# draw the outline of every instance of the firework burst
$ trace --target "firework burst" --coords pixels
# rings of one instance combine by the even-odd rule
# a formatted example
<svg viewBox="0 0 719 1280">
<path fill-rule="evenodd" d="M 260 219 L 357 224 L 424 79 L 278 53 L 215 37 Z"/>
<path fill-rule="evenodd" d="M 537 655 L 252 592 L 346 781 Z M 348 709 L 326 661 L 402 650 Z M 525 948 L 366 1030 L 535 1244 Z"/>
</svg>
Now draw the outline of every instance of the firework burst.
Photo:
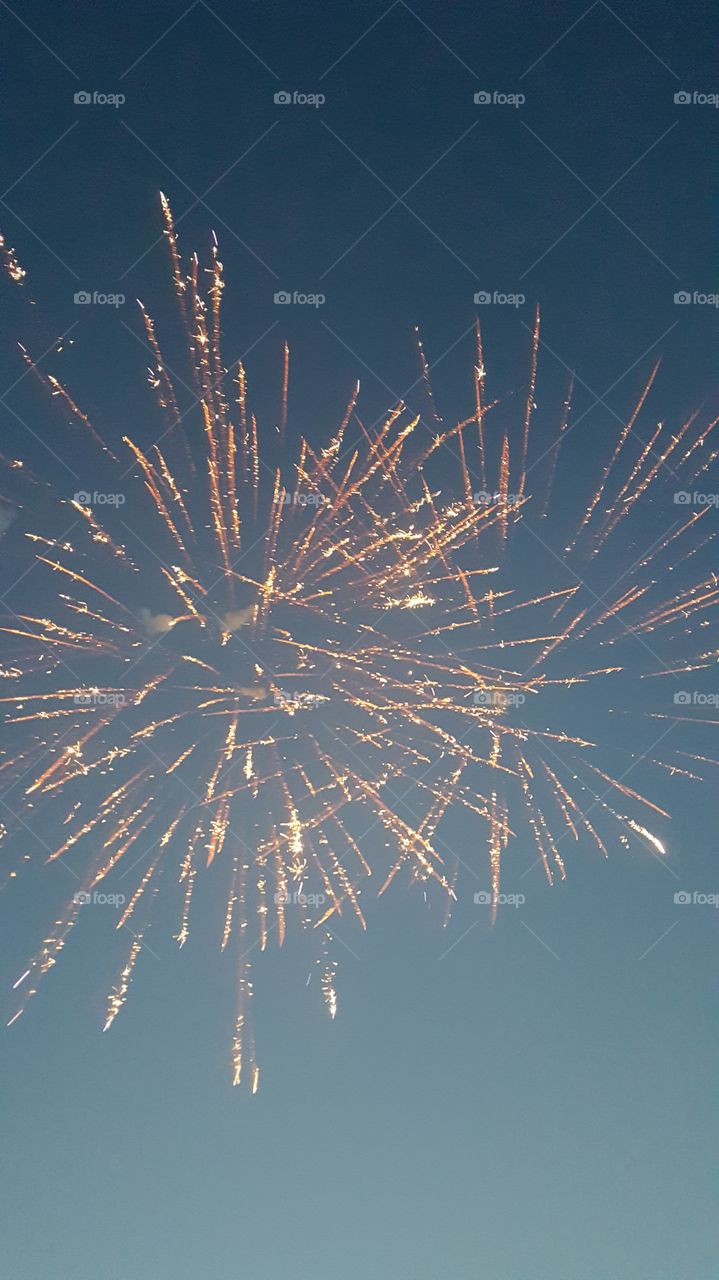
<svg viewBox="0 0 719 1280">
<path fill-rule="evenodd" d="M 374 425 L 362 424 L 356 386 L 333 435 L 318 446 L 287 432 L 290 360 L 285 346 L 277 427 L 263 432 L 252 411 L 243 363 L 227 369 L 220 354 L 222 267 L 214 245 L 206 279 L 196 256 L 183 267 L 169 208 L 163 197 L 166 232 L 195 402 L 183 410 L 151 318 L 141 306 L 152 387 L 163 422 L 155 442 L 104 439 L 60 381 L 23 349 L 24 360 L 95 456 L 104 491 L 63 496 L 18 459 L 4 459 L 13 546 L 29 546 L 41 610 L 2 615 L 4 751 L 0 763 L 9 827 L 52 834 L 44 855 L 73 871 L 77 888 L 17 983 L 20 1014 L 57 958 L 86 901 L 120 882 L 125 888 L 116 928 L 131 935 L 129 952 L 106 1004 L 109 1028 L 127 999 L 161 884 L 180 883 L 176 941 L 186 944 L 202 882 L 223 883 L 217 943 L 237 957 L 238 1005 L 232 1045 L 232 1081 L 259 1084 L 252 1031 L 250 955 L 300 927 L 316 938 L 320 989 L 330 1017 L 338 1009 L 330 925 L 347 914 L 365 929 L 365 900 L 403 878 L 440 898 L 448 921 L 461 860 L 477 875 L 479 858 L 450 854 L 441 827 L 449 811 L 466 817 L 488 862 L 492 913 L 497 910 L 503 857 L 511 844 L 531 847 L 550 881 L 564 876 L 566 847 L 584 840 L 606 854 L 610 842 L 638 839 L 659 856 L 666 850 L 650 824 L 667 811 L 626 782 L 639 750 L 628 741 L 605 762 L 587 694 L 607 700 L 625 672 L 648 680 L 710 666 L 718 659 L 706 627 L 719 601 L 719 581 L 692 568 L 713 535 L 703 511 L 684 509 L 662 536 L 631 541 L 646 503 L 679 472 L 687 489 L 714 461 L 713 422 L 637 430 L 655 369 L 560 544 L 549 535 L 571 423 L 571 390 L 549 448 L 533 449 L 539 321 L 533 332 L 528 390 L 515 426 L 501 424 L 505 406 L 488 400 L 479 328 L 471 411 L 448 428 L 436 412 L 425 351 L 418 347 L 431 424 L 399 403 Z M 644 767 L 695 777 L 707 762 L 677 749 L 669 760 L 642 751 Z M 3 245 L 7 273 L 22 288 L 23 271 Z M 17 875 L 8 838 L 7 876 Z"/>
</svg>

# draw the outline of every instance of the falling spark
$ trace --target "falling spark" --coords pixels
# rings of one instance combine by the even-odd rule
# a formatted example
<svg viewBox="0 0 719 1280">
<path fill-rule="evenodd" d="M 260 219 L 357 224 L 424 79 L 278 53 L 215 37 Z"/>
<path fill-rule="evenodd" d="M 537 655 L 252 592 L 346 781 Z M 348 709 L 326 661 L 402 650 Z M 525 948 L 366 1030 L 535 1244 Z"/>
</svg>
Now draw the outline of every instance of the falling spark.
<svg viewBox="0 0 719 1280">
<path fill-rule="evenodd" d="M 124 501 L 101 507 L 45 489 L 38 505 L 35 479 L 19 460 L 2 460 L 15 516 L 9 535 L 26 533 L 43 617 L 6 611 L 1 616 L 4 746 L 0 767 L 12 788 L 18 842 L 32 831 L 33 806 L 48 812 L 44 830 L 62 832 L 44 853 L 76 874 L 78 887 L 15 985 L 22 997 L 12 1025 L 58 958 L 86 900 L 123 873 L 127 890 L 115 928 L 133 931 L 129 954 L 107 999 L 106 1030 L 128 1000 L 159 885 L 180 884 L 176 944 L 188 943 L 200 886 L 222 885 L 217 946 L 237 959 L 237 1001 L 231 1052 L 233 1084 L 259 1085 L 252 1024 L 253 987 L 250 952 L 290 938 L 315 951 L 320 991 L 330 1019 L 338 1013 L 336 962 L 330 957 L 328 919 L 366 926 L 365 894 L 402 880 L 438 906 L 445 927 L 459 895 L 459 860 L 444 844 L 442 821 L 450 810 L 475 824 L 489 868 L 494 919 L 509 849 L 527 850 L 551 881 L 566 876 L 563 840 L 589 841 L 603 853 L 632 834 L 666 857 L 666 844 L 641 821 L 646 808 L 665 819 L 667 811 L 622 778 L 636 765 L 695 778 L 677 759 L 655 760 L 627 740 L 603 760 L 596 705 L 580 701 L 584 686 L 606 701 L 624 673 L 648 679 L 716 667 L 719 648 L 704 624 L 716 622 L 719 580 L 714 573 L 686 576 L 706 541 L 706 519 L 689 518 L 676 530 L 646 537 L 633 564 L 592 586 L 587 575 L 615 562 L 616 538 L 663 488 L 667 459 L 699 476 L 715 456 L 711 425 L 640 433 L 640 415 L 657 371 L 652 372 L 577 520 L 546 555 L 571 434 L 567 393 L 556 439 L 532 461 L 540 318 L 533 329 L 528 392 L 521 420 L 508 426 L 501 401 L 490 402 L 479 329 L 470 415 L 450 427 L 436 411 L 427 357 L 418 334 L 422 386 L 431 411 L 432 428 L 399 403 L 372 427 L 357 417 L 358 383 L 330 439 L 321 447 L 288 432 L 289 348 L 283 351 L 279 429 L 264 433 L 250 407 L 245 366 L 226 372 L 220 345 L 223 270 L 214 241 L 205 295 L 197 256 L 184 269 L 168 201 L 161 203 L 197 407 L 185 416 L 152 319 L 140 305 L 151 364 L 147 378 L 162 420 L 162 448 L 125 436 L 120 460 L 57 377 L 22 356 Z M 13 255 L 0 240 L 7 272 L 21 284 Z M 618 814 L 605 797 L 618 794 L 635 813 Z M 40 509 L 43 529 L 25 527 Z"/>
</svg>

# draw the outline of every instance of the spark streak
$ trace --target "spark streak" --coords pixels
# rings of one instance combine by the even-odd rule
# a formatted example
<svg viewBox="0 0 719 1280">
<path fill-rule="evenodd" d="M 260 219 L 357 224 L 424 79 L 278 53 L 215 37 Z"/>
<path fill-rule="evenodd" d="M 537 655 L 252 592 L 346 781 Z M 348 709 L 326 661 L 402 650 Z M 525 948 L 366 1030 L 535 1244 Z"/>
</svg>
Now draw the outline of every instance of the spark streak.
<svg viewBox="0 0 719 1280">
<path fill-rule="evenodd" d="M 231 1053 L 233 1083 L 259 1087 L 253 1035 L 250 951 L 289 939 L 315 950 L 321 996 L 331 1019 L 337 1014 L 336 966 L 325 921 L 340 917 L 366 928 L 365 892 L 371 882 L 379 895 L 400 879 L 439 903 L 443 926 L 458 898 L 458 864 L 442 835 L 447 813 L 463 813 L 481 834 L 495 918 L 508 849 L 540 862 L 549 881 L 566 874 L 562 840 L 590 841 L 602 852 L 632 834 L 666 857 L 666 843 L 643 822 L 645 809 L 664 819 L 668 812 L 622 777 L 645 757 L 630 743 L 620 769 L 601 760 L 595 704 L 580 702 L 583 688 L 602 698 L 627 673 L 649 678 L 717 666 L 719 649 L 702 628 L 717 617 L 719 581 L 713 573 L 687 577 L 706 540 L 705 517 L 646 539 L 635 562 L 613 587 L 586 577 L 604 566 L 603 550 L 661 488 L 667 459 L 690 461 L 694 478 L 711 463 L 714 422 L 695 431 L 694 415 L 674 434 L 661 423 L 649 437 L 639 435 L 640 415 L 657 372 L 653 370 L 573 528 L 542 561 L 571 435 L 568 392 L 543 474 L 532 460 L 540 318 L 532 334 L 529 386 L 520 422 L 500 422 L 502 402 L 489 402 L 479 329 L 470 415 L 449 428 L 437 409 L 425 350 L 418 337 L 422 380 L 432 427 L 400 403 L 370 427 L 357 418 L 358 383 L 329 442 L 319 448 L 288 430 L 289 348 L 283 347 L 279 428 L 264 434 L 251 410 L 245 366 L 226 371 L 220 348 L 222 265 L 213 245 L 207 295 L 201 293 L 198 257 L 184 271 L 168 202 L 162 197 L 163 216 L 197 404 L 186 409 L 147 310 L 140 311 L 151 360 L 148 380 L 165 428 L 162 449 L 125 436 L 121 462 L 57 378 L 31 366 L 126 501 L 102 512 L 70 499 L 76 523 L 68 540 L 68 500 L 48 487 L 41 533 L 29 528 L 37 481 L 16 461 L 3 461 L 15 519 L 47 617 L 5 613 L 0 630 L 6 650 L 0 672 L 10 692 L 0 700 L 7 736 L 10 791 L 20 833 L 33 829 L 33 804 L 49 812 L 43 829 L 62 833 L 44 853 L 74 870 L 86 896 L 120 875 L 127 890 L 115 927 L 139 920 L 126 961 L 108 998 L 106 1030 L 126 1003 L 159 885 L 176 884 L 177 944 L 188 943 L 199 885 L 222 885 L 217 948 L 236 959 L 237 1002 Z M 81 913 L 75 893 L 17 983 L 23 1008 L 59 955 Z M 694 778 L 676 762 L 646 758 L 646 766 Z M 603 799 L 608 788 L 634 810 L 622 816 Z M 6 270 L 21 284 L 14 256 L 5 248 Z"/>
</svg>

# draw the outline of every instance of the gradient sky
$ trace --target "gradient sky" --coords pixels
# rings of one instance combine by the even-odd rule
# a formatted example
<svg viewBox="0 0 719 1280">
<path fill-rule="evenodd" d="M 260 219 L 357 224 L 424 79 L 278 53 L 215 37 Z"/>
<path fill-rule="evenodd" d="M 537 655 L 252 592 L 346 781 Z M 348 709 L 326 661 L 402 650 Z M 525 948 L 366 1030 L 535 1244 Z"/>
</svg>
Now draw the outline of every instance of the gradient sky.
<svg viewBox="0 0 719 1280">
<path fill-rule="evenodd" d="M 412 325 L 420 324 L 448 417 L 466 393 L 476 290 L 524 294 L 523 306 L 482 309 L 490 378 L 499 389 L 524 383 L 533 305 L 543 308 L 542 372 L 551 406 L 576 368 L 589 456 L 603 450 L 658 354 L 664 358 L 653 409 L 670 421 L 709 399 L 715 379 L 716 310 L 673 302 L 676 291 L 717 291 L 710 176 L 719 113 L 709 105 L 674 103 L 676 92 L 716 92 L 711 6 L 631 3 L 460 3 L 250 4 L 0 2 L 3 145 L 0 226 L 26 266 L 38 313 L 32 337 L 71 332 L 73 382 L 110 432 L 136 424 L 147 407 L 135 296 L 171 313 L 157 192 L 169 194 L 186 251 L 217 232 L 226 269 L 225 349 L 230 361 L 243 352 L 256 385 L 274 387 L 283 338 L 293 346 L 293 427 L 325 430 L 358 375 L 370 417 L 417 379 Z M 471 899 L 488 877 L 459 824 L 446 836 L 478 871 L 447 931 L 426 910 L 420 893 L 398 889 L 371 909 L 367 936 L 345 923 L 338 932 L 340 1015 L 331 1026 L 303 984 L 307 957 L 292 948 L 257 963 L 255 1015 L 263 1087 L 254 1100 L 229 1087 L 226 1049 L 233 1002 L 232 968 L 218 960 L 209 926 L 177 955 L 168 928 L 157 927 L 128 1005 L 109 1036 L 100 1036 L 105 992 L 118 967 L 100 918 L 78 931 L 30 1013 L 2 1038 L 0 1257 L 11 1280 L 189 1280 L 247 1276 L 265 1280 L 716 1280 L 718 1251 L 716 1098 L 719 911 L 673 903 L 678 890 L 719 893 L 715 789 L 675 783 L 667 864 L 637 847 L 604 860 L 588 845 L 573 852 L 567 883 L 550 891 L 528 848 L 513 849 L 504 887 L 526 894 L 524 906 L 503 910 L 493 931 Z M 45 432 L 11 346 L 28 320 L 9 290 L 0 310 L 2 452 L 43 452 L 11 411 Z M 7 990 L 58 901 L 41 878 L 21 911 L 9 893 L 1 901 L 3 1010 L 12 1008 Z M 76 308 L 79 289 L 125 293 L 124 308 Z M 275 306 L 275 291 L 323 292 L 322 308 Z M 322 107 L 274 104 L 278 90 L 325 94 Z M 77 91 L 126 95 L 123 106 L 74 104 Z M 474 104 L 481 91 L 526 95 L 522 106 Z"/>
</svg>

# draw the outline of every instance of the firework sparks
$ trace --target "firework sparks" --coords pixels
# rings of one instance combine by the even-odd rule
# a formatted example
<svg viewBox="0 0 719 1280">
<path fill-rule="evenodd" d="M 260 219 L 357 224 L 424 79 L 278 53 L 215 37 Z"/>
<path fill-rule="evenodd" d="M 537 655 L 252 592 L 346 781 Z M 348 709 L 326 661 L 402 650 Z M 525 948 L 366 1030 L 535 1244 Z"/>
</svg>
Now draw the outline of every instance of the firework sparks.
<svg viewBox="0 0 719 1280">
<path fill-rule="evenodd" d="M 437 412 L 425 349 L 419 340 L 421 378 L 431 406 L 431 427 L 400 404 L 369 429 L 356 418 L 357 386 L 333 437 L 320 447 L 289 432 L 290 348 L 283 350 L 279 427 L 264 446 L 242 363 L 227 371 L 219 344 L 223 267 L 213 244 L 206 297 L 196 256 L 184 271 L 168 202 L 162 197 L 165 225 L 196 403 L 183 411 L 151 317 L 140 309 L 152 363 L 148 377 L 164 425 L 150 448 L 127 435 L 116 455 L 57 378 L 23 357 L 123 496 L 99 511 L 88 498 L 57 496 L 40 532 L 25 520 L 41 483 L 17 460 L 3 460 L 16 519 L 45 587 L 43 613 L 4 614 L 0 627 L 8 652 L 0 671 L 8 749 L 0 761 L 17 823 L 60 834 L 45 850 L 48 861 L 63 859 L 80 885 L 17 983 L 22 1011 L 61 952 L 88 896 L 118 875 L 128 887 L 117 930 L 131 930 L 130 952 L 108 997 L 106 1029 L 124 1008 L 161 884 L 179 884 L 177 941 L 183 947 L 191 935 L 195 895 L 204 878 L 225 883 L 217 944 L 235 956 L 238 996 L 231 1055 L 233 1082 L 259 1086 L 251 1015 L 253 987 L 248 953 L 285 940 L 293 926 L 315 942 L 321 996 L 330 1018 L 337 1013 L 336 967 L 325 922 L 346 914 L 364 928 L 363 892 L 371 881 L 382 894 L 399 875 L 439 898 L 445 926 L 456 897 L 459 865 L 439 834 L 450 809 L 478 825 L 487 851 L 494 917 L 505 859 L 512 842 L 529 842 L 549 881 L 566 874 L 561 843 L 586 838 L 602 851 L 632 834 L 662 857 L 666 844 L 645 823 L 665 811 L 623 781 L 635 758 L 617 773 L 599 768 L 594 733 L 536 723 L 554 717 L 556 697 L 609 683 L 640 658 L 645 678 L 705 667 L 718 660 L 702 629 L 719 602 L 718 580 L 680 577 L 706 539 L 705 521 L 694 516 L 644 551 L 613 587 L 590 587 L 569 553 L 601 566 L 602 550 L 662 479 L 662 463 L 681 454 L 694 479 L 712 462 L 713 421 L 692 436 L 694 417 L 674 434 L 660 424 L 647 440 L 635 438 L 654 370 L 559 555 L 547 554 L 547 582 L 515 570 L 532 555 L 533 504 L 544 539 L 571 426 L 569 393 L 544 468 L 531 460 L 540 318 L 532 335 L 529 389 L 516 434 L 493 421 L 479 330 L 470 416 L 450 427 Z M 23 280 L 13 254 L 0 242 L 12 280 Z"/>
</svg>

